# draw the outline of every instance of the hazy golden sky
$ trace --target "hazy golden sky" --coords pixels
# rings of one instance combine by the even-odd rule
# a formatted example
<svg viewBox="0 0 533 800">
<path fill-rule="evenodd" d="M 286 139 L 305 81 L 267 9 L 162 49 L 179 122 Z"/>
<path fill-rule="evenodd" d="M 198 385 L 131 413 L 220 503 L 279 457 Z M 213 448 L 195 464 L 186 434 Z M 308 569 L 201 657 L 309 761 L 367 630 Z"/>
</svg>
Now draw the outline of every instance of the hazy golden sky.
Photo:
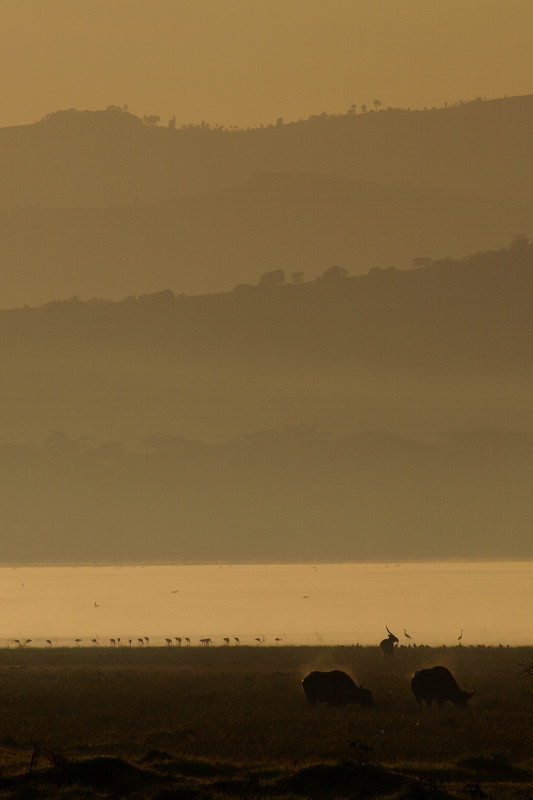
<svg viewBox="0 0 533 800">
<path fill-rule="evenodd" d="M 244 126 L 275 121 L 280 115 L 287 121 L 323 112 L 343 112 L 353 103 L 371 105 L 376 98 L 385 106 L 422 107 L 475 98 L 522 94 L 533 92 L 533 0 L 0 0 L 0 67 L 3 80 L 0 126 L 30 123 L 48 112 L 69 107 L 94 109 L 127 104 L 134 114 L 158 114 L 164 123 L 174 114 L 178 124 L 201 121 Z"/>
</svg>

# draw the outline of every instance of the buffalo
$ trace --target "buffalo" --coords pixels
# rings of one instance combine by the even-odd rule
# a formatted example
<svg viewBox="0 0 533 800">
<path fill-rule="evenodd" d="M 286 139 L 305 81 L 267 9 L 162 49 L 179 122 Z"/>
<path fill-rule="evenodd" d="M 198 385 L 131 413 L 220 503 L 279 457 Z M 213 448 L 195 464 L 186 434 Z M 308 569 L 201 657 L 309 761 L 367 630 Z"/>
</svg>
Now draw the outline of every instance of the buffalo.
<svg viewBox="0 0 533 800">
<path fill-rule="evenodd" d="M 417 702 L 421 706 L 423 701 L 430 707 L 435 700 L 440 707 L 448 700 L 456 706 L 465 707 L 468 700 L 474 693 L 462 691 L 451 673 L 446 667 L 436 666 L 432 668 L 417 671 L 413 676 L 411 682 L 411 687 Z"/>
<path fill-rule="evenodd" d="M 322 703 L 332 706 L 343 707 L 350 703 L 355 703 L 367 707 L 373 706 L 374 702 L 370 690 L 363 688 L 362 684 L 358 687 L 351 677 L 341 670 L 334 670 L 328 672 L 314 671 L 308 674 L 302 681 L 302 686 L 308 702 L 313 706 Z"/>
<path fill-rule="evenodd" d="M 384 656 L 387 657 L 394 657 L 394 650 L 396 646 L 399 641 L 397 637 L 389 630 L 386 625 L 386 629 L 388 633 L 388 637 L 380 642 L 380 647 Z"/>
</svg>

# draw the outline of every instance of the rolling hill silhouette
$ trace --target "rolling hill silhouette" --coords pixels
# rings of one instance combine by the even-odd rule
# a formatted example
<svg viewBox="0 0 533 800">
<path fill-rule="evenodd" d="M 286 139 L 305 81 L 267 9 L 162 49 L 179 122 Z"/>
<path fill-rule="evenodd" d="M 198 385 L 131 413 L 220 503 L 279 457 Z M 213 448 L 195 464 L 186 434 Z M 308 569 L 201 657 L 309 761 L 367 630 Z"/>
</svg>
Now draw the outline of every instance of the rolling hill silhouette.
<svg viewBox="0 0 533 800">
<path fill-rule="evenodd" d="M 59 111 L 33 125 L 0 129 L 0 156 L 3 166 L 0 208 L 40 206 L 59 207 L 130 205 L 135 202 L 149 204 L 177 197 L 212 191 L 241 182 L 256 172 L 315 173 L 387 183 L 407 183 L 461 194 L 510 199 L 523 203 L 532 204 L 533 168 L 531 130 L 533 119 L 533 95 L 486 101 L 478 100 L 444 108 L 419 111 L 388 109 L 364 114 L 322 115 L 284 125 L 245 130 L 210 129 L 206 124 L 173 130 L 144 125 L 139 118 L 115 106 L 105 111 Z"/>
<path fill-rule="evenodd" d="M 255 282 L 265 270 L 302 271 L 312 279 L 334 264 L 340 264 L 357 273 L 364 273 L 371 267 L 408 266 L 415 256 L 455 257 L 509 241 L 515 232 L 527 230 L 532 216 L 526 205 L 495 199 L 457 196 L 446 192 L 394 184 L 385 184 L 320 175 L 258 173 L 238 185 L 210 193 L 145 206 L 64 209 L 38 208 L 0 211 L 0 236 L 2 240 L 5 284 L 2 299 L 3 307 L 37 304 L 63 296 L 104 297 L 113 300 L 166 288 L 189 294 L 228 290 L 241 283 Z"/>
<path fill-rule="evenodd" d="M 144 124 L 141 119 L 116 106 L 104 111 L 59 111 L 32 125 L 0 129 L 0 158 L 4 167 L 0 189 L 0 221 L 5 279 L 2 307 L 10 307 L 73 295 L 114 298 L 166 288 L 188 293 L 227 290 L 239 283 L 254 282 L 264 270 L 302 271 L 311 279 L 335 263 L 359 273 L 393 264 L 404 269 L 416 257 L 442 258 L 501 246 L 516 233 L 531 235 L 533 168 L 533 95 L 490 101 L 478 101 L 423 111 L 392 109 L 334 116 L 324 114 L 294 123 L 241 131 L 190 125 L 176 130 Z"/>
<path fill-rule="evenodd" d="M 108 438 L 130 439 L 160 431 L 202 438 L 235 435 L 280 423 L 320 425 L 325 429 L 388 429 L 420 435 L 424 432 L 475 425 L 527 427 L 530 416 L 531 364 L 533 349 L 533 245 L 519 237 L 507 248 L 457 261 L 447 260 L 412 270 L 374 269 L 366 276 L 349 276 L 331 269 L 313 282 L 262 283 L 237 287 L 232 292 L 187 297 L 168 290 L 118 302 L 69 300 L 40 307 L 0 312 L 0 355 L 2 366 L 1 417 L 9 422 L 9 435 L 20 439 L 30 430 L 41 436 L 51 429 L 78 431 Z"/>
<path fill-rule="evenodd" d="M 448 259 L 411 270 L 373 269 L 367 275 L 351 276 L 341 269 L 328 269 L 314 281 L 284 282 L 280 274 L 226 293 L 186 296 L 167 290 L 117 301 L 66 299 L 38 307 L 0 311 L 0 418 L 4 423 L 0 445 L 0 502 L 6 535 L 4 563 L 39 563 L 287 560 L 425 558 L 531 558 L 532 454 L 531 412 L 533 336 L 533 243 L 517 236 L 508 247 L 458 260 Z"/>
</svg>

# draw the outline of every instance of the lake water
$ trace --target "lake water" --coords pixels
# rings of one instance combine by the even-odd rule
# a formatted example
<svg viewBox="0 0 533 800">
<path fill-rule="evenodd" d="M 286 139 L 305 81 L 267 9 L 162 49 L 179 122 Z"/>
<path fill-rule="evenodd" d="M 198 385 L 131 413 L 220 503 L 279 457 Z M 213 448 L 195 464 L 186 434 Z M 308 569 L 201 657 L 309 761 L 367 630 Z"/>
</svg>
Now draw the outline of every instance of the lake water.
<svg viewBox="0 0 533 800">
<path fill-rule="evenodd" d="M 36 567 L 0 568 L 0 647 L 15 647 L 31 638 L 31 647 L 44 646 L 49 638 L 54 646 L 75 646 L 75 638 L 82 639 L 81 646 L 93 646 L 92 638 L 109 647 L 111 638 L 140 647 L 138 639 L 148 637 L 150 646 L 165 646 L 165 638 L 189 637 L 192 645 L 209 636 L 214 644 L 223 646 L 223 637 L 239 638 L 241 644 L 260 646 L 255 638 L 264 639 L 264 645 L 303 644 L 377 644 L 386 634 L 386 624 L 405 643 L 404 628 L 417 644 L 455 645 L 463 628 L 462 644 L 511 645 L 533 645 L 533 562 L 467 563 L 441 563 L 274 565 L 247 565 L 79 567 Z"/>
</svg>

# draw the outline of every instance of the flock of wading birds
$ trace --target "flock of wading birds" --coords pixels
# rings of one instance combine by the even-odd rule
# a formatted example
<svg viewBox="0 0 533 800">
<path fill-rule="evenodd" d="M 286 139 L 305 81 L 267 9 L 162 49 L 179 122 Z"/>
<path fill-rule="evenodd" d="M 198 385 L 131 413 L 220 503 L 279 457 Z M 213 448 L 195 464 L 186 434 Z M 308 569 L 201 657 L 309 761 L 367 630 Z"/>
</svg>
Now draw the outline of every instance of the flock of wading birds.
<svg viewBox="0 0 533 800">
<path fill-rule="evenodd" d="M 396 649 L 410 647 L 417 648 L 428 648 L 431 646 L 413 642 L 410 634 L 404 629 L 404 636 L 406 640 L 410 640 L 408 644 L 399 644 L 399 638 L 389 630 L 386 625 L 388 636 L 380 642 L 379 646 L 384 656 L 389 657 L 393 656 Z M 190 637 L 176 637 L 162 639 L 167 647 L 174 646 L 193 646 L 197 644 L 204 647 L 214 646 L 215 642 L 208 637 L 193 641 Z M 145 636 L 134 639 L 109 638 L 108 642 L 110 647 L 128 646 L 145 647 L 151 644 L 149 636 Z M 221 641 L 223 646 L 240 645 L 241 641 L 239 637 L 223 637 Z M 19 647 L 29 647 L 34 640 L 29 639 L 13 639 L 12 643 Z M 266 640 L 262 635 L 254 638 L 253 642 L 255 646 L 267 644 Z M 104 643 L 98 638 L 93 638 L 85 642 L 93 646 L 99 646 Z M 457 638 L 458 646 L 462 646 L 462 641 L 464 630 L 462 628 Z M 277 637 L 272 640 L 275 646 L 283 643 L 283 637 Z M 77 646 L 81 646 L 84 642 L 83 638 L 75 638 L 73 643 Z M 53 643 L 51 639 L 44 639 L 45 646 L 52 647 Z M 363 645 L 356 643 L 355 647 L 362 647 Z M 476 647 L 486 647 L 482 643 Z M 471 643 L 469 647 L 475 647 Z M 447 647 L 444 643 L 442 647 Z"/>
</svg>

